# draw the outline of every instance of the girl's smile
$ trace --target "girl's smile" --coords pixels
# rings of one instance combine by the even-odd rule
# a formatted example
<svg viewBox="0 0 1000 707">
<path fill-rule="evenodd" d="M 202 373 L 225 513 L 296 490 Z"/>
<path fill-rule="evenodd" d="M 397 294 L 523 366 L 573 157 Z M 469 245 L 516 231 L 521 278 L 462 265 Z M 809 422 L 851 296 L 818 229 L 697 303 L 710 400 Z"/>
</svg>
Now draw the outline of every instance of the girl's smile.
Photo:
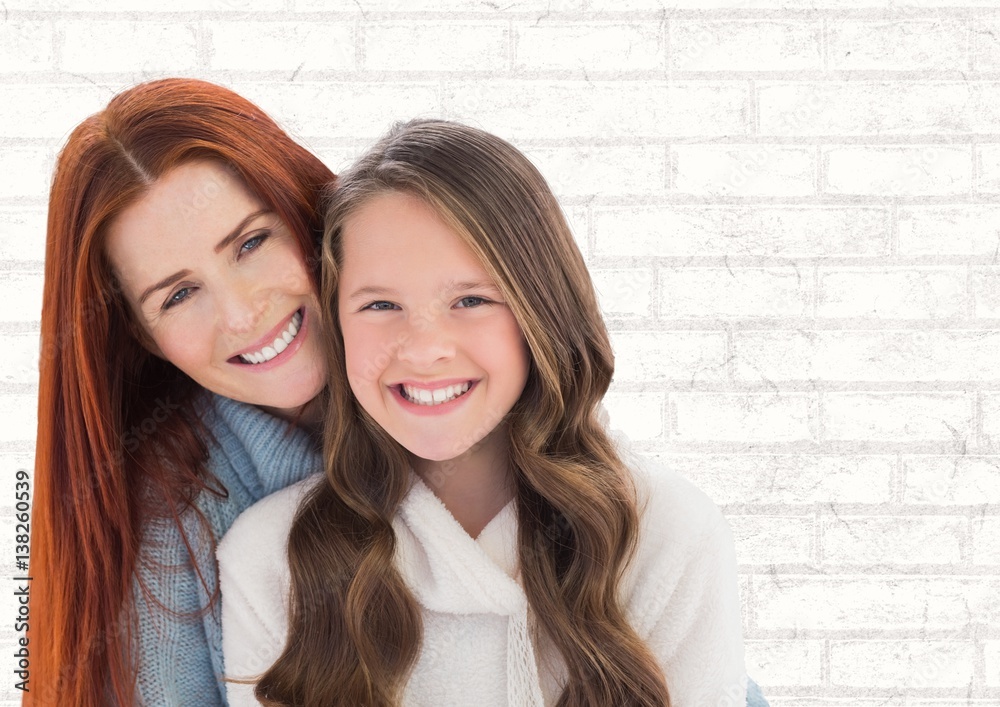
<svg viewBox="0 0 1000 707">
<path fill-rule="evenodd" d="M 478 381 L 472 380 L 457 380 L 423 384 L 415 383 L 402 383 L 390 386 L 391 390 L 398 396 L 400 405 L 413 414 L 422 415 L 440 415 L 450 413 L 467 401 Z"/>
</svg>

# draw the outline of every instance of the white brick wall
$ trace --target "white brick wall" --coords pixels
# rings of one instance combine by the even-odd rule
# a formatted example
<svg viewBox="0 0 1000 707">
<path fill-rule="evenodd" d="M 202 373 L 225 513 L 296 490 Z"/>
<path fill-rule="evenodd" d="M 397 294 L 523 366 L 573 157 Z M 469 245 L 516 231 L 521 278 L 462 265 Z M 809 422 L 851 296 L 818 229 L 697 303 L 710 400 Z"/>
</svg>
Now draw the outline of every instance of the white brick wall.
<svg viewBox="0 0 1000 707">
<path fill-rule="evenodd" d="M 31 465 L 37 384 L 37 342 L 47 189 L 55 154 L 71 128 L 121 89 L 139 80 L 181 74 L 223 82 L 255 100 L 337 170 L 396 119 L 421 115 L 456 118 L 495 131 L 524 149 L 552 181 L 594 275 L 617 355 L 616 377 L 606 408 L 642 449 L 689 477 L 726 510 L 736 538 L 744 600 L 748 666 L 776 707 L 1000 705 L 1000 196 L 1000 4 L 992 0 L 475 0 L 142 0 L 6 0 L 0 32 L 0 330 L 6 353 L 0 375 L 2 478 Z M 5 567 L 11 571 L 10 496 L 0 496 Z M 13 627 L 0 626 L 0 675 L 9 676 Z M 2 678 L 0 707 L 17 703 L 11 679 Z M 0 588 L 5 616 L 13 616 L 11 591 Z"/>
<path fill-rule="evenodd" d="M 268 72 L 287 71 L 348 71 L 356 69 L 356 23 L 352 21 L 331 22 L 245 21 L 220 21 L 207 24 L 205 28 L 209 34 L 208 65 L 213 70 Z M 297 51 L 288 51 L 288 47 L 295 47 Z"/>
<path fill-rule="evenodd" d="M 876 21 L 834 20 L 829 23 L 828 68 L 837 70 L 902 71 L 939 70 L 966 71 L 970 69 L 972 45 L 971 36 L 972 21 L 967 18 L 938 18 L 928 19 Z"/>
<path fill-rule="evenodd" d="M 59 23 L 62 35 L 61 56 L 57 68 L 79 74 L 100 74 L 120 71 L 122 67 L 143 73 L 173 71 L 178 72 L 189 72 L 197 68 L 197 23 L 177 23 L 165 18 L 152 21 L 114 21 L 78 20 Z"/>
</svg>

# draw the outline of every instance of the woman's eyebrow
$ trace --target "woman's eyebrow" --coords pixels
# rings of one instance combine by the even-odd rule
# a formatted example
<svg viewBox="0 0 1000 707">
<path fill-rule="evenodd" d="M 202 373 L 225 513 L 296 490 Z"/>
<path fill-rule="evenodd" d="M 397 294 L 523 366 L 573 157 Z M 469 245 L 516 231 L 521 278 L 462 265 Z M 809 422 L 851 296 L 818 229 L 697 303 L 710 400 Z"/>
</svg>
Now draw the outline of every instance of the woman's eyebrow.
<svg viewBox="0 0 1000 707">
<path fill-rule="evenodd" d="M 260 216 L 271 213 L 271 209 L 263 208 L 246 216 L 237 226 L 216 245 L 214 249 L 217 254 L 223 250 L 233 241 L 240 236 L 246 226 Z"/>
<path fill-rule="evenodd" d="M 232 241 L 239 237 L 248 224 L 252 222 L 258 217 L 271 213 L 271 209 L 265 208 L 252 213 L 248 215 L 214 247 L 214 252 L 219 253 L 223 251 Z M 141 306 L 149 296 L 158 290 L 167 287 L 190 274 L 190 270 L 185 269 L 166 277 L 144 290 L 138 299 L 138 304 Z"/>
<path fill-rule="evenodd" d="M 160 281 L 149 287 L 138 297 L 138 304 L 141 306 L 149 296 L 158 290 L 172 285 L 174 282 L 182 279 L 191 274 L 190 270 L 185 269 L 166 277 Z"/>
</svg>

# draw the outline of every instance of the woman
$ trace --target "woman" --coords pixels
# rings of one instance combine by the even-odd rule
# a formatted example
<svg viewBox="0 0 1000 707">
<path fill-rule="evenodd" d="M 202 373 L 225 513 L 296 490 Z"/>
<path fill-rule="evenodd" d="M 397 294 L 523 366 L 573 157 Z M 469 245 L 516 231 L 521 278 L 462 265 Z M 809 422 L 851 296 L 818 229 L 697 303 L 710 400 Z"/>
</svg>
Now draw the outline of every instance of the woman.
<svg viewBox="0 0 1000 707">
<path fill-rule="evenodd" d="M 224 705 L 214 545 L 241 511 L 259 499 L 319 468 L 315 438 L 326 371 L 318 345 L 315 264 L 321 226 L 316 209 L 320 189 L 335 176 L 253 104 L 224 88 L 197 80 L 171 79 L 141 84 L 113 98 L 107 108 L 78 125 L 59 157 L 51 193 L 46 252 L 33 520 L 30 648 L 32 691 L 25 694 L 25 705 Z"/>
</svg>

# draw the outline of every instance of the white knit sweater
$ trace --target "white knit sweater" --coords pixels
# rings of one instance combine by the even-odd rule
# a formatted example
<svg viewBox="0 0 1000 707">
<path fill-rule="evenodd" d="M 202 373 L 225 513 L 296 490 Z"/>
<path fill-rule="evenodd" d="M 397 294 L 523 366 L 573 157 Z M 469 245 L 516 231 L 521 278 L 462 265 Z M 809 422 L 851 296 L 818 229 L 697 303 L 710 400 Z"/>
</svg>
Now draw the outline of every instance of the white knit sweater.
<svg viewBox="0 0 1000 707">
<path fill-rule="evenodd" d="M 424 635 L 418 660 L 404 691 L 405 706 L 537 707 L 555 704 L 565 679 L 565 667 L 558 652 L 550 645 L 532 645 L 526 599 L 519 583 L 515 502 L 505 507 L 473 540 L 432 492 L 416 475 L 393 525 L 398 539 L 397 566 L 422 608 Z M 637 552 L 619 587 L 631 623 L 657 656 L 664 670 L 673 707 L 742 707 L 745 702 L 745 673 L 734 547 L 730 531 L 719 510 L 705 495 L 675 473 L 648 462 L 628 458 L 635 475 L 643 517 Z M 288 578 L 286 540 L 300 498 L 323 477 L 316 475 L 258 502 L 237 520 L 218 548 L 222 597 L 223 646 L 226 677 L 239 679 L 260 675 L 279 655 L 286 639 Z M 256 705 L 251 686 L 228 683 L 229 706 Z"/>
</svg>

